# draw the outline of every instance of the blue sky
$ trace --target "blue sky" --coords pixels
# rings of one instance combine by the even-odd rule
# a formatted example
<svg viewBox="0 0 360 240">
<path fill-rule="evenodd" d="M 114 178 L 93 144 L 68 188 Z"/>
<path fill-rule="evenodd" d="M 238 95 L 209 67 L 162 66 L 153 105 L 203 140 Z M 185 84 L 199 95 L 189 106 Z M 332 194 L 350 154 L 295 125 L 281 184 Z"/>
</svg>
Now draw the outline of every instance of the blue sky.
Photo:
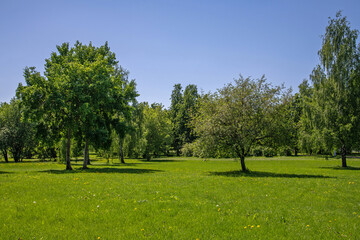
<svg viewBox="0 0 360 240">
<path fill-rule="evenodd" d="M 214 91 L 230 82 L 241 74 L 246 77 L 260 78 L 264 73 L 270 83 L 277 85 L 284 83 L 286 87 L 292 87 L 295 91 L 303 79 L 308 77 L 318 61 L 317 53 L 321 46 L 321 37 L 328 22 L 328 17 L 334 17 L 339 9 L 347 16 L 353 29 L 360 29 L 360 0 L 324 1 L 262 1 L 258 0 L 248 1 L 232 1 L 228 0 L 216 1 L 189 0 L 119 1 L 104 0 L 92 1 L 34 1 L 0 0 L 0 102 L 9 101 L 15 94 L 15 90 L 20 82 L 24 83 L 23 70 L 26 66 L 34 66 L 42 73 L 45 60 L 62 42 L 69 42 L 72 46 L 76 40 L 88 44 L 91 40 L 97 47 L 108 41 L 111 49 L 115 53 L 120 64 L 130 71 L 130 78 L 136 79 L 139 95 L 138 101 L 159 102 L 168 107 L 170 102 L 169 98 L 174 84 L 181 83 L 184 87 L 188 84 L 195 84 L 204 91 Z"/>
</svg>

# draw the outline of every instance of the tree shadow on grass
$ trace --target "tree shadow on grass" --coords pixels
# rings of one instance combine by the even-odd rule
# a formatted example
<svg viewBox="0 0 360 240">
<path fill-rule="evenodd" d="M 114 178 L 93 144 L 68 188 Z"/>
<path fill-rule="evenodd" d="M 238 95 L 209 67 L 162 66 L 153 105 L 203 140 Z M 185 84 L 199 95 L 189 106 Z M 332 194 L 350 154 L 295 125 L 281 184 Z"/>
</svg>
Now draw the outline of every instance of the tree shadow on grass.
<svg viewBox="0 0 360 240">
<path fill-rule="evenodd" d="M 13 172 L 0 171 L 0 174 L 12 174 Z"/>
<path fill-rule="evenodd" d="M 277 173 L 267 172 L 255 171 L 251 171 L 245 172 L 238 170 L 240 171 L 235 171 L 215 172 L 210 172 L 210 175 L 218 176 L 235 177 L 264 177 L 283 178 L 337 178 L 335 177 L 321 175 L 317 175 L 299 174 L 295 174 Z"/>
<path fill-rule="evenodd" d="M 186 160 L 178 160 L 162 159 L 152 159 L 149 161 L 145 159 L 143 159 L 139 161 L 146 163 L 157 162 L 165 162 L 163 163 L 170 162 L 183 162 Z"/>
<path fill-rule="evenodd" d="M 345 168 L 340 166 L 335 166 L 337 167 L 321 167 L 319 168 L 324 169 L 339 170 L 360 170 L 360 167 L 353 167 L 349 166 Z"/>
<path fill-rule="evenodd" d="M 147 169 L 126 168 L 90 168 L 86 169 L 78 168 L 79 169 L 69 170 L 52 170 L 38 171 L 41 172 L 55 174 L 65 174 L 84 173 L 114 173 L 127 174 L 125 173 L 132 174 L 144 174 L 149 173 L 162 172 L 161 170 Z"/>
</svg>

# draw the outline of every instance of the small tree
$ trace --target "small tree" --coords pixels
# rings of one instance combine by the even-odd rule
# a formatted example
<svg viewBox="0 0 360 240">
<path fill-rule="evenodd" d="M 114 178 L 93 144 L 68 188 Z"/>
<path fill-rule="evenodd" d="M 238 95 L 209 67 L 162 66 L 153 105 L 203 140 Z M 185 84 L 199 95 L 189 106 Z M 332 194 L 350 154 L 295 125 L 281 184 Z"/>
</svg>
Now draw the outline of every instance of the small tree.
<svg viewBox="0 0 360 240">
<path fill-rule="evenodd" d="M 200 103 L 197 116 L 193 122 L 195 130 L 203 144 L 206 142 L 201 140 L 212 139 L 206 143 L 221 146 L 226 149 L 231 149 L 240 158 L 242 170 L 246 172 L 245 158 L 251 151 L 253 146 L 264 143 L 269 140 L 276 142 L 281 142 L 286 135 L 286 124 L 282 120 L 285 113 L 286 104 L 289 99 L 289 93 L 282 95 L 283 87 L 273 87 L 267 83 L 264 77 L 260 79 L 254 80 L 240 76 L 240 78 L 222 88 L 217 92 L 202 99 Z"/>
</svg>

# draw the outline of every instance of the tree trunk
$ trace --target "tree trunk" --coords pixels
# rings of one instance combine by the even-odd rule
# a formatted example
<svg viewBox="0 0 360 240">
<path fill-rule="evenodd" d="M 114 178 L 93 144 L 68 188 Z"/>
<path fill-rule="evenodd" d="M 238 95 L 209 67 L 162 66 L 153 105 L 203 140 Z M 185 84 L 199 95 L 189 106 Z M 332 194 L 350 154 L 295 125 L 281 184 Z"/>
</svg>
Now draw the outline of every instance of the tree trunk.
<svg viewBox="0 0 360 240">
<path fill-rule="evenodd" d="M 295 147 L 295 151 L 294 155 L 297 156 L 298 156 L 298 149 L 299 148 Z"/>
<path fill-rule="evenodd" d="M 83 169 L 87 169 L 89 167 L 87 167 L 89 160 L 89 151 L 88 144 L 88 140 L 85 140 L 84 154 Z"/>
<path fill-rule="evenodd" d="M 123 140 L 120 136 L 119 138 L 119 155 L 121 162 L 121 163 L 125 164 L 123 150 Z"/>
<path fill-rule="evenodd" d="M 2 151 L 5 162 L 8 163 L 8 157 L 7 150 L 4 150 Z"/>
<path fill-rule="evenodd" d="M 342 161 L 342 167 L 346 168 L 347 167 L 346 158 L 346 147 L 344 144 L 341 149 Z"/>
<path fill-rule="evenodd" d="M 70 159 L 71 142 L 71 131 L 72 130 L 68 129 L 67 139 L 66 148 L 66 170 L 72 170 Z"/>
<path fill-rule="evenodd" d="M 247 172 L 249 170 L 246 169 L 245 162 L 245 156 L 241 155 L 243 156 L 240 156 L 241 165 L 242 169 L 243 172 Z"/>
</svg>

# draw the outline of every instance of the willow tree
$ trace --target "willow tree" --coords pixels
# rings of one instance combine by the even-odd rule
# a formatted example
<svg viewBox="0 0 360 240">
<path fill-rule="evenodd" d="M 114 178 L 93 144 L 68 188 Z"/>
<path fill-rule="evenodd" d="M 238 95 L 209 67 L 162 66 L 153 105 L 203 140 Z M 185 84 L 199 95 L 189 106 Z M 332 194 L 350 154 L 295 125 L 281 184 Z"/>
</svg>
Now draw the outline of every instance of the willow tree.
<svg viewBox="0 0 360 240">
<path fill-rule="evenodd" d="M 325 34 L 322 38 L 322 47 L 318 53 L 321 62 L 314 69 L 310 77 L 313 84 L 313 93 L 308 102 L 312 107 L 313 111 L 313 115 L 317 115 L 320 119 L 313 118 L 312 125 L 315 132 L 319 133 L 323 143 L 328 150 L 336 150 L 340 149 L 342 157 L 342 167 L 347 167 L 346 159 L 346 155 L 358 141 L 360 129 L 360 46 L 357 45 L 358 31 L 351 29 L 346 17 L 342 17 L 341 12 L 338 12 L 335 19 L 329 19 L 329 24 L 326 28 Z"/>
<path fill-rule="evenodd" d="M 282 120 L 287 111 L 290 98 L 288 92 L 282 91 L 285 89 L 279 86 L 273 87 L 267 83 L 264 76 L 260 79 L 254 80 L 240 76 L 240 78 L 222 88 L 215 93 L 211 94 L 200 100 L 197 115 L 193 121 L 195 131 L 201 142 L 212 146 L 206 146 L 214 148 L 219 147 L 232 151 L 240 158 L 242 170 L 247 171 L 245 164 L 245 158 L 251 151 L 254 146 L 258 144 L 265 144 L 271 141 L 281 143 L 286 135 L 286 121 Z"/>
</svg>

